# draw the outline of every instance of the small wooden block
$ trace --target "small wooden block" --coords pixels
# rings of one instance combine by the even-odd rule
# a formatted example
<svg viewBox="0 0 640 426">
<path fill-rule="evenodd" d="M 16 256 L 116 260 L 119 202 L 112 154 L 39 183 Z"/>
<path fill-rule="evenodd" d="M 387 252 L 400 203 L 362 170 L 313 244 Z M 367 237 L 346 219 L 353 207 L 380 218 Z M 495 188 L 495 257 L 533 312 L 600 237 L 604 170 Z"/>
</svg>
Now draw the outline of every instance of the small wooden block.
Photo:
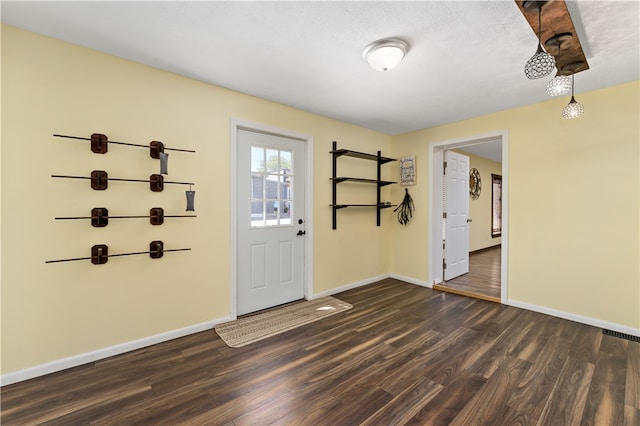
<svg viewBox="0 0 640 426">
<path fill-rule="evenodd" d="M 150 209 L 150 223 L 153 225 L 162 225 L 164 221 L 164 213 L 163 208 L 155 207 Z"/>
<path fill-rule="evenodd" d="M 150 243 L 150 247 L 149 251 L 151 259 L 155 259 L 163 257 L 163 242 L 158 240 L 157 241 L 153 241 Z"/>
<path fill-rule="evenodd" d="M 108 208 L 101 208 L 97 207 L 92 209 L 91 214 L 91 225 L 94 227 L 104 227 L 108 225 Z"/>
<path fill-rule="evenodd" d="M 162 192 L 164 188 L 164 180 L 162 175 L 160 174 L 152 174 L 150 177 L 150 187 L 151 191 L 156 192 Z"/>
<path fill-rule="evenodd" d="M 106 190 L 108 187 L 108 175 L 106 171 L 99 170 L 95 170 L 91 172 L 91 185 L 92 189 L 97 190 Z"/>
<path fill-rule="evenodd" d="M 159 153 L 164 152 L 164 145 L 162 142 L 158 141 L 153 141 L 151 142 L 150 143 L 150 156 L 155 159 L 159 159 L 160 158 Z"/>
<path fill-rule="evenodd" d="M 108 259 L 108 246 L 101 244 L 92 246 L 91 253 L 91 262 L 94 264 L 102 264 L 107 263 Z"/>
<path fill-rule="evenodd" d="M 108 139 L 106 135 L 102 134 L 95 133 L 91 135 L 91 149 L 93 153 L 104 154 L 108 152 Z"/>
</svg>

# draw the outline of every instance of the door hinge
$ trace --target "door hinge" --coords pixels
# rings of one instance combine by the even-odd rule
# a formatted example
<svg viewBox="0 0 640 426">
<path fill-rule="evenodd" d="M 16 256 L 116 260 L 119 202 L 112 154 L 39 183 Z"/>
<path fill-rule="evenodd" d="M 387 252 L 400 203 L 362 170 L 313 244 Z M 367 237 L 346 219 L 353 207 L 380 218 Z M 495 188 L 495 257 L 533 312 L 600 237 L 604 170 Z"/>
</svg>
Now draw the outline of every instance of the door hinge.
<svg viewBox="0 0 640 426">
<path fill-rule="evenodd" d="M 445 260 L 443 258 L 443 270 L 447 269 L 447 265 Z"/>
<path fill-rule="evenodd" d="M 447 217 L 447 213 L 445 212 L 443 212 L 443 219 L 446 219 Z"/>
<path fill-rule="evenodd" d="M 446 174 L 447 162 L 445 162 L 447 161 L 443 162 L 443 174 Z"/>
</svg>

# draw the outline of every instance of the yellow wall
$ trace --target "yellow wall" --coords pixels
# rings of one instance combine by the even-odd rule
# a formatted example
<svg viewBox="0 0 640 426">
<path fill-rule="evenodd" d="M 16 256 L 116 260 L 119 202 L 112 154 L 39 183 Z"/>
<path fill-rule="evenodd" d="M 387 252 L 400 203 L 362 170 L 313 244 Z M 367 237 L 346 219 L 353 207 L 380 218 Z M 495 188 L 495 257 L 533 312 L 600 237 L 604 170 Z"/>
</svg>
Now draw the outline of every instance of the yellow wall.
<svg viewBox="0 0 640 426">
<path fill-rule="evenodd" d="M 2 374 L 225 317 L 230 314 L 230 118 L 239 118 L 314 136 L 314 218 L 313 277 L 315 294 L 390 273 L 421 281 L 427 281 L 428 144 L 508 128 L 510 176 L 509 299 L 640 329 L 638 247 L 639 219 L 638 82 L 578 95 L 588 110 L 580 120 L 564 121 L 559 114 L 566 98 L 394 137 L 238 93 L 5 26 L 2 32 Z M 407 227 L 398 224 L 391 210 L 383 213 L 383 226 L 375 227 L 375 212 L 347 209 L 338 213 L 338 230 L 331 231 L 331 158 L 329 152 L 333 139 L 342 147 L 394 156 L 417 155 L 418 185 L 409 188 L 417 211 Z M 92 228 L 87 222 L 55 221 L 53 217 L 87 214 L 91 207 L 106 206 L 114 213 L 131 214 L 159 205 L 175 215 L 184 212 L 184 187 L 168 186 L 164 193 L 151 193 L 144 184 L 112 182 L 107 192 L 92 191 L 86 181 L 52 179 L 51 174 L 87 175 L 93 169 L 105 169 L 114 177 L 144 177 L 157 171 L 157 161 L 151 160 L 145 150 L 111 145 L 108 155 L 92 154 L 85 142 L 56 139 L 51 134 L 89 135 L 94 132 L 106 133 L 111 139 L 145 144 L 156 138 L 171 146 L 196 150 L 197 154 L 171 153 L 169 164 L 170 179 L 195 181 L 197 219 L 168 219 L 159 229 L 142 220 L 115 220 L 104 229 Z M 105 243 L 113 253 L 144 250 L 152 239 L 163 239 L 167 248 L 191 247 L 192 251 L 166 254 L 160 261 L 141 256 L 115 258 L 98 267 L 88 262 L 45 264 L 45 260 L 86 255 L 91 244 Z M 370 174 L 371 164 L 341 161 L 341 174 Z M 369 188 L 345 186 L 340 194 L 346 200 L 371 197 Z M 396 184 L 382 196 L 397 204 L 405 189 Z M 385 168 L 383 179 L 397 179 L 397 163 Z"/>
<path fill-rule="evenodd" d="M 509 300 L 640 329 L 639 210 L 639 150 L 640 140 L 639 81 L 617 86 L 587 93 L 577 93 L 576 98 L 585 105 L 585 115 L 578 119 L 564 120 L 559 113 L 568 100 L 564 98 L 393 137 L 394 155 L 414 155 L 418 156 L 419 176 L 427 176 L 428 145 L 508 129 L 509 152 L 508 173 L 509 182 L 508 295 Z M 413 192 L 417 207 L 415 220 L 404 229 L 394 230 L 391 273 L 426 282 L 428 277 L 427 180 L 420 177 Z"/>
<path fill-rule="evenodd" d="M 375 211 L 341 214 L 337 231 L 332 231 L 330 210 L 331 142 L 336 139 L 343 148 L 389 151 L 390 137 L 379 133 L 203 83 L 3 25 L 2 30 L 2 278 L 2 374 L 230 316 L 230 119 L 237 118 L 312 135 L 315 143 L 314 162 L 315 215 L 314 240 L 314 294 L 387 273 L 390 226 L 375 227 Z M 88 181 L 50 178 L 52 174 L 87 175 L 94 169 L 108 170 L 110 177 L 145 178 L 159 169 L 157 160 L 152 160 L 145 149 L 110 145 L 106 155 L 92 154 L 88 143 L 51 137 L 53 133 L 87 136 L 95 132 L 106 134 L 111 140 L 147 144 L 152 140 L 163 140 L 168 147 L 195 149 L 197 154 L 170 152 L 168 180 L 195 182 L 197 219 L 167 219 L 161 227 L 153 227 L 144 219 L 112 220 L 106 228 L 92 228 L 88 221 L 55 221 L 53 217 L 87 215 L 92 207 L 108 207 L 111 214 L 146 214 L 151 206 L 162 206 L 167 214 L 183 214 L 186 205 L 183 185 L 167 185 L 163 193 L 152 193 L 144 183 L 109 182 L 108 191 L 91 191 Z M 163 239 L 166 248 L 192 248 L 187 252 L 168 253 L 160 260 L 137 256 L 111 258 L 106 265 L 93 265 L 88 261 L 45 265 L 45 260 L 87 256 L 92 245 L 105 243 L 113 254 L 148 250 L 149 241 Z M 348 163 L 341 170 L 350 174 Z"/>
</svg>

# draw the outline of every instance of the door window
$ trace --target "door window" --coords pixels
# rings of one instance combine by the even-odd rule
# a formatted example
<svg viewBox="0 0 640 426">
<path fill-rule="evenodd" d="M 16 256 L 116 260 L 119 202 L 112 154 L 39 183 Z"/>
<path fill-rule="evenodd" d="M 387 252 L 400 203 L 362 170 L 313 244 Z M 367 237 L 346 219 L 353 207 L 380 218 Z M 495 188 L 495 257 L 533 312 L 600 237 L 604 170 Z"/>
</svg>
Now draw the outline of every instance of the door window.
<svg viewBox="0 0 640 426">
<path fill-rule="evenodd" d="M 251 145 L 251 186 L 250 201 L 251 205 L 250 214 L 250 227 L 259 228 L 273 226 L 291 226 L 291 222 L 293 203 L 294 173 L 293 168 L 293 152 L 261 146 Z"/>
</svg>

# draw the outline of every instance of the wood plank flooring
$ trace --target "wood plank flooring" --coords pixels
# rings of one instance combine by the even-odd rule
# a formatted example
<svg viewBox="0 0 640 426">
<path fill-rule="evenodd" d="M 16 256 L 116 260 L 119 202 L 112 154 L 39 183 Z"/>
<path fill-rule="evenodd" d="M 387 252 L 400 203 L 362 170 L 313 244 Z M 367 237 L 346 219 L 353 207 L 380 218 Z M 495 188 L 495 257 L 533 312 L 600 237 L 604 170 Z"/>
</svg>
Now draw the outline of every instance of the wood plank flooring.
<svg viewBox="0 0 640 426">
<path fill-rule="evenodd" d="M 434 286 L 435 289 L 441 290 L 497 302 L 501 302 L 501 246 L 496 246 L 469 254 L 469 272 L 439 285 Z"/>
<path fill-rule="evenodd" d="M 228 348 L 211 330 L 27 381 L 1 388 L 1 425 L 226 425 L 448 425 L 616 425 L 640 426 L 640 343 L 605 335 L 597 328 L 499 304 L 437 291 L 390 279 L 334 295 L 354 306 L 351 310 L 239 349 Z"/>
</svg>

